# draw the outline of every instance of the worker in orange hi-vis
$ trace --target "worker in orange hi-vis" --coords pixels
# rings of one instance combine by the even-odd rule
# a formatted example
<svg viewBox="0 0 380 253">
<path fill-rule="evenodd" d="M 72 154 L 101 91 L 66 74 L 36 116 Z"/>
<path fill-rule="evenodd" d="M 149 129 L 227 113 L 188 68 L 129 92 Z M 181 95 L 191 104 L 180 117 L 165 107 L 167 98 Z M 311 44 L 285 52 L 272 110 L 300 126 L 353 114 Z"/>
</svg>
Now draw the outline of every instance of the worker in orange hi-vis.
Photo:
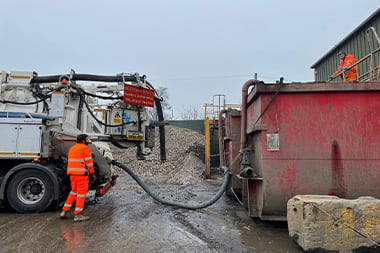
<svg viewBox="0 0 380 253">
<path fill-rule="evenodd" d="M 352 67 L 351 66 L 357 63 L 356 58 L 352 55 L 345 53 L 347 52 L 342 51 L 340 52 L 339 53 L 340 61 L 339 65 L 337 69 L 332 76 L 329 77 L 330 80 L 336 77 L 340 72 L 344 71 L 343 74 L 343 81 L 349 81 L 347 82 L 353 81 L 357 81 L 358 79 L 358 73 L 357 75 L 358 70 L 358 66 L 356 65 Z"/>
<path fill-rule="evenodd" d="M 82 214 L 84 209 L 85 201 L 89 186 L 89 176 L 93 180 L 95 180 L 94 165 L 92 156 L 90 148 L 88 147 L 89 141 L 89 137 L 85 134 L 81 134 L 77 136 L 77 143 L 70 148 L 68 154 L 67 174 L 70 175 L 71 186 L 71 190 L 67 199 L 64 205 L 60 214 L 60 218 L 65 218 L 68 212 L 72 207 L 75 201 L 74 218 L 74 222 L 89 220 L 89 217 Z"/>
</svg>

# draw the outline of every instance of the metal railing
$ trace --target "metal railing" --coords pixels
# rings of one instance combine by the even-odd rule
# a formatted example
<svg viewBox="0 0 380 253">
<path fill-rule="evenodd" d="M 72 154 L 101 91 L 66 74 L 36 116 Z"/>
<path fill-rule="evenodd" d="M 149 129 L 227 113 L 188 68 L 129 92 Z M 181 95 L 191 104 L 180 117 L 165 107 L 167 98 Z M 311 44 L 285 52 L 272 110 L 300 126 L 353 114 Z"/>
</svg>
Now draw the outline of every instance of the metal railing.
<svg viewBox="0 0 380 253">
<path fill-rule="evenodd" d="M 340 72 L 330 80 L 326 81 L 329 82 L 339 77 L 342 77 L 343 81 L 346 81 L 346 77 L 345 75 L 346 71 L 361 63 L 362 63 L 367 60 L 370 60 L 369 67 L 369 71 L 366 72 L 359 75 L 359 72 L 358 75 L 358 81 L 371 81 L 380 80 L 380 39 L 374 27 L 369 27 L 366 32 L 367 38 L 368 44 L 369 42 L 370 53 L 366 55 L 360 59 L 354 64 L 349 67 L 349 69 Z M 373 48 L 374 43 L 375 42 L 370 40 L 374 38 L 375 38 L 378 46 L 377 48 Z M 371 32 L 372 32 L 373 37 L 370 36 Z M 376 59 L 378 59 L 377 63 Z"/>
<path fill-rule="evenodd" d="M 223 110 L 230 108 L 232 109 L 236 109 L 240 110 L 241 108 L 241 104 L 224 104 L 223 106 L 211 104 L 204 104 L 204 119 L 208 119 L 217 120 L 220 111 Z"/>
</svg>

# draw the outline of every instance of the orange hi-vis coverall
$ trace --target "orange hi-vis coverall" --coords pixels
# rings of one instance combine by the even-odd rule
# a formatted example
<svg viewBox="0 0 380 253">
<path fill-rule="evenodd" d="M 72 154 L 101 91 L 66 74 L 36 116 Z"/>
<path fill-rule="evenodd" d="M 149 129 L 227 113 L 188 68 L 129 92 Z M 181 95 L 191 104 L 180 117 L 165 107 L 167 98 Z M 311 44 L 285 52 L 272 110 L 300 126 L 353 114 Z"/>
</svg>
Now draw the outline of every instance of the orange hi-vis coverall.
<svg viewBox="0 0 380 253">
<path fill-rule="evenodd" d="M 63 210 L 68 211 L 70 210 L 74 202 L 76 201 L 74 213 L 75 214 L 83 212 L 86 195 L 88 191 L 89 185 L 89 175 L 93 174 L 94 172 L 93 158 L 92 157 L 90 148 L 86 144 L 82 143 L 77 143 L 71 147 L 68 153 L 68 157 L 67 174 L 70 175 L 71 187 L 71 191 L 63 207 Z"/>
<path fill-rule="evenodd" d="M 358 66 L 356 65 L 353 67 L 351 68 L 349 67 L 356 63 L 356 60 L 354 56 L 349 54 L 347 54 L 344 59 L 341 59 L 338 68 L 334 74 L 333 75 L 334 77 L 338 75 L 338 73 L 339 73 L 344 70 L 345 67 L 350 69 L 346 70 L 343 74 L 344 76 L 343 80 L 346 81 L 355 81 L 359 78 L 357 76 Z"/>
</svg>

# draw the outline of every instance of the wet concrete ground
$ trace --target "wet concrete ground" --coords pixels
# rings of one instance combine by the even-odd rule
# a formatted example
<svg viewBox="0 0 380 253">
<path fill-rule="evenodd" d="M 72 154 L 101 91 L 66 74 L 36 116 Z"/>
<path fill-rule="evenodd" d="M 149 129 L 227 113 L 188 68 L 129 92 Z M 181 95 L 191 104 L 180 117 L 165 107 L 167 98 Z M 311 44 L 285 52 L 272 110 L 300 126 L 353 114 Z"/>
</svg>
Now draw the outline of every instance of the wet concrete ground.
<svg viewBox="0 0 380 253">
<path fill-rule="evenodd" d="M 96 204 L 87 206 L 85 213 L 90 216 L 92 220 L 79 223 L 74 223 L 71 216 L 64 220 L 58 219 L 59 211 L 52 211 L 36 214 L 18 214 L 5 209 L 0 209 L 0 252 L 173 252 L 273 252 L 280 253 L 284 252 L 295 253 L 303 251 L 289 238 L 286 222 L 266 222 L 252 219 L 247 216 L 247 211 L 235 201 L 225 195 L 213 205 L 205 209 L 198 211 L 187 210 L 161 204 L 155 201 L 140 188 L 131 177 L 126 174 L 120 177 L 115 187 Z M 159 178 L 147 178 L 143 179 L 150 188 L 161 196 L 171 200 L 194 205 L 205 202 L 214 196 L 222 182 L 221 176 L 196 185 L 181 186 L 177 185 L 167 185 Z"/>
</svg>

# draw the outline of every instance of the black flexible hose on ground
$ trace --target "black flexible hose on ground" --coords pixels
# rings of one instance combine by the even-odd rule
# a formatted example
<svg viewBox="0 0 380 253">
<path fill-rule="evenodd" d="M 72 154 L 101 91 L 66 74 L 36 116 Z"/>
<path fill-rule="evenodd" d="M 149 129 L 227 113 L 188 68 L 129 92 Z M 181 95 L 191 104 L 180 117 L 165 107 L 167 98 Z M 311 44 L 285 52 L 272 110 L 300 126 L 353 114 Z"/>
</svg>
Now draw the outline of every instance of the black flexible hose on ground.
<svg viewBox="0 0 380 253">
<path fill-rule="evenodd" d="M 197 210 L 205 208 L 215 203 L 224 193 L 228 183 L 230 175 L 228 168 L 224 166 L 221 169 L 224 174 L 224 180 L 219 190 L 213 199 L 212 199 L 206 203 L 201 204 L 194 206 L 187 205 L 182 203 L 173 202 L 163 199 L 149 189 L 136 174 L 133 173 L 129 168 L 122 164 L 114 160 L 112 160 L 111 164 L 115 165 L 127 172 L 143 189 L 144 191 L 150 195 L 153 199 L 162 203 L 165 204 L 182 208 L 193 210 Z"/>
</svg>

